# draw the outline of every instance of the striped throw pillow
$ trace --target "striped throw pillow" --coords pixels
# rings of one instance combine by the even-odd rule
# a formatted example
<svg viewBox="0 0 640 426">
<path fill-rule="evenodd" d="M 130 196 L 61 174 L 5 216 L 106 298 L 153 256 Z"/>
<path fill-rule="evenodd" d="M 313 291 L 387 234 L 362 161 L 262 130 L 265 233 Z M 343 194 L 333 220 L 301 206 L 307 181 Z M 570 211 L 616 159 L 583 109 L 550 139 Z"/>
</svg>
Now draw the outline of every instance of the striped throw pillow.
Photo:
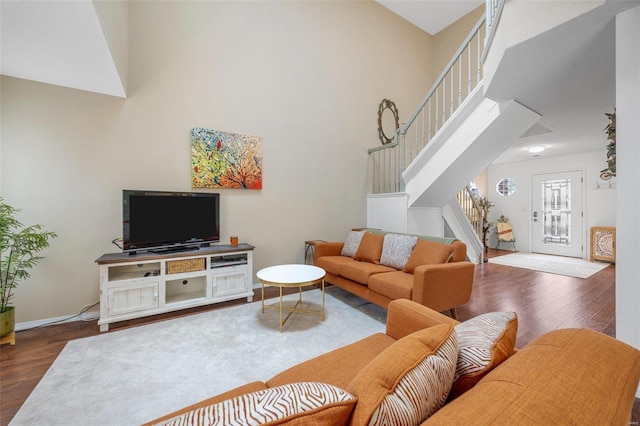
<svg viewBox="0 0 640 426">
<path fill-rule="evenodd" d="M 347 388 L 352 393 L 359 399 L 350 421 L 352 426 L 373 425 L 418 425 L 434 413 L 445 404 L 454 376 L 458 349 L 456 335 L 453 325 L 443 324 L 418 331 L 399 340 L 391 345 L 360 371 Z"/>
<path fill-rule="evenodd" d="M 341 425 L 346 425 L 357 399 L 345 391 L 329 384 L 313 382 L 303 382 L 284 385 L 247 394 L 211 405 L 198 408 L 166 421 L 161 425 L 183 426 L 208 425 L 212 426 L 280 424 L 287 422 L 288 424 Z"/>
<path fill-rule="evenodd" d="M 472 387 L 494 368 L 509 357 L 513 352 L 517 336 L 517 314 L 513 312 L 494 312 L 477 316 L 454 327 L 458 336 L 459 350 L 455 377 L 449 398 L 451 401 Z"/>
</svg>

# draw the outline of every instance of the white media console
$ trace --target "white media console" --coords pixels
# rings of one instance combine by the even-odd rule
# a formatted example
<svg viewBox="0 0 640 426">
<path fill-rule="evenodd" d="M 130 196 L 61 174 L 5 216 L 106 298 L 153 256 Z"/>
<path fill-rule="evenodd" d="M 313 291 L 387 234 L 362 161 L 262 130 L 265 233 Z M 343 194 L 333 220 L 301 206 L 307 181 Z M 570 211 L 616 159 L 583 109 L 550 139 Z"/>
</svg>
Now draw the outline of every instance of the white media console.
<svg viewBox="0 0 640 426">
<path fill-rule="evenodd" d="M 220 245 L 201 248 L 197 250 L 166 254 L 160 254 L 144 252 L 132 256 L 125 253 L 115 253 L 105 254 L 96 260 L 100 269 L 100 331 L 107 331 L 111 323 L 188 308 L 227 301 L 246 297 L 249 302 L 253 301 L 252 270 L 253 246 L 243 243 L 236 246 Z"/>
</svg>

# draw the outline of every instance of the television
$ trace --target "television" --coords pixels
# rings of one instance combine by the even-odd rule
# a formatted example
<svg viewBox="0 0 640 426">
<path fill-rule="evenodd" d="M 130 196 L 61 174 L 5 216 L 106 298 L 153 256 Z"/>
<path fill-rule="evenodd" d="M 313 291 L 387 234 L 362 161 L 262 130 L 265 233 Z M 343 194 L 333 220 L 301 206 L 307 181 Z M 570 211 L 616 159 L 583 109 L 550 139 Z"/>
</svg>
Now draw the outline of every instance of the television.
<svg viewBox="0 0 640 426">
<path fill-rule="evenodd" d="M 123 251 L 132 255 L 139 251 L 149 251 L 159 253 L 165 253 L 186 250 L 196 250 L 201 247 L 220 240 L 220 202 L 219 193 L 170 192 L 134 190 L 123 190 Z"/>
</svg>

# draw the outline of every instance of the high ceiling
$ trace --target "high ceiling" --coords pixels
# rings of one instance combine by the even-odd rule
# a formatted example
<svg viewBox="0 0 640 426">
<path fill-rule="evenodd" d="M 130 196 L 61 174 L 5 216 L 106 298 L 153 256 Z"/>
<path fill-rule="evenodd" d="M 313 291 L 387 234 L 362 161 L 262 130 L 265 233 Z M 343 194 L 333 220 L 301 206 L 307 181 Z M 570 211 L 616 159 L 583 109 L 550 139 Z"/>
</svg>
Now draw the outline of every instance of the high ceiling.
<svg viewBox="0 0 640 426">
<path fill-rule="evenodd" d="M 510 48 L 504 55 L 497 73 L 486 93 L 487 97 L 496 101 L 513 99 L 542 115 L 542 119 L 498 157 L 494 162 L 500 163 L 596 151 L 603 151 L 607 142 L 604 127 L 608 124 L 605 112 L 612 112 L 615 105 L 615 14 L 640 4 L 636 1 L 617 0 L 606 2 L 589 12 L 537 37 Z M 479 5 L 470 1 L 430 1 L 378 0 L 381 4 L 430 33 L 434 33 L 450 23 L 447 19 L 437 20 L 432 23 L 419 23 L 416 15 L 428 20 L 436 10 L 442 18 L 459 6 L 458 12 L 464 14 Z M 526 148 L 543 145 L 546 149 L 541 153 L 532 153 Z M 603 168 L 607 165 L 603 154 Z M 446 11 L 440 7 L 452 8 Z"/>
<path fill-rule="evenodd" d="M 437 34 L 438 32 L 484 3 L 484 0 L 423 0 L 419 1 L 415 0 L 376 0 L 377 2 L 431 35 Z"/>
<path fill-rule="evenodd" d="M 539 37 L 510 52 L 501 66 L 498 83 L 493 85 L 487 95 L 494 100 L 515 99 L 544 116 L 538 124 L 499 158 L 497 162 L 516 161 L 533 157 L 525 148 L 531 145 L 547 145 L 547 150 L 538 156 L 563 155 L 604 149 L 606 142 L 603 131 L 606 124 L 604 113 L 610 112 L 615 104 L 615 35 L 613 18 L 620 9 L 618 5 L 638 5 L 637 1 L 618 1 L 605 5 Z M 115 5 L 126 8 L 126 2 L 59 1 L 55 0 L 39 1 L 1 0 L 0 5 L 1 41 L 0 72 L 5 75 L 126 98 L 126 80 L 120 77 L 109 33 L 108 15 L 103 8 Z M 375 0 L 382 5 L 431 34 L 435 34 L 481 4 L 483 0 Z"/>
<path fill-rule="evenodd" d="M 64 1 L 58 0 L 38 1 L 2 0 L 0 4 L 0 73 L 9 76 L 126 98 L 126 85 L 117 68 L 123 66 L 114 59 L 113 43 L 109 43 L 107 17 L 115 14 L 109 10 L 127 3 L 123 2 L 93 2 L 89 0 Z M 436 33 L 481 4 L 484 0 L 430 0 L 426 1 L 380 0 L 379 3 L 431 34 Z"/>
<path fill-rule="evenodd" d="M 615 31 L 615 14 L 640 4 L 636 1 L 620 1 L 606 2 L 538 36 L 512 47 L 506 51 L 491 85 L 484 93 L 487 97 L 496 101 L 514 99 L 542 115 L 541 120 L 498 158 L 495 162 L 508 162 L 539 157 L 566 155 L 587 152 L 602 151 L 602 167 L 606 168 L 605 147 L 608 142 L 604 129 L 608 123 L 605 113 L 613 112 L 616 104 Z M 539 154 L 528 153 L 527 146 L 546 146 L 545 152 Z"/>
<path fill-rule="evenodd" d="M 126 97 L 124 86 L 118 73 L 113 53 L 107 40 L 105 30 L 108 26 L 105 13 L 101 22 L 97 9 L 91 0 L 66 1 L 31 1 L 1 0 L 0 5 L 0 73 L 9 76 L 120 97 Z M 111 7 L 109 3 L 103 2 L 102 11 Z"/>
</svg>

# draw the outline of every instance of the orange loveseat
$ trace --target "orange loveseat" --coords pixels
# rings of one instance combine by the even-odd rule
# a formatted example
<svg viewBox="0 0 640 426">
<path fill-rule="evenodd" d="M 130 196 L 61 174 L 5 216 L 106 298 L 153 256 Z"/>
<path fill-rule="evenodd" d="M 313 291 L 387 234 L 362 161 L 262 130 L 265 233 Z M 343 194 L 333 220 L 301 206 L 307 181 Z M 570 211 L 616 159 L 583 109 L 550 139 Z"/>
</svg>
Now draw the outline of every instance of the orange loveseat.
<svg viewBox="0 0 640 426">
<path fill-rule="evenodd" d="M 439 312 L 450 310 L 452 317 L 457 318 L 455 308 L 468 302 L 472 291 L 474 275 L 474 264 L 466 259 L 466 246 L 462 241 L 448 238 L 409 235 L 368 229 L 350 232 L 346 242 L 315 242 L 315 264 L 326 271 L 325 283 L 331 284 L 384 308 L 393 300 L 401 298 L 412 300 Z M 344 249 L 354 237 L 352 251 Z M 394 258 L 394 253 L 405 252 L 401 259 Z M 356 233 L 361 233 L 361 239 L 357 241 Z M 415 242 L 411 248 L 411 241 Z"/>
<path fill-rule="evenodd" d="M 385 334 L 378 333 L 289 368 L 265 382 L 253 382 L 200 402 L 153 421 L 148 424 L 200 425 L 207 424 L 367 425 L 373 424 L 472 425 L 629 425 L 636 390 L 640 379 L 640 351 L 609 336 L 587 329 L 556 330 L 541 336 L 519 351 L 514 350 L 517 331 L 516 313 L 490 313 L 461 323 L 412 301 L 401 299 L 389 303 Z M 470 364 L 481 361 L 475 369 Z"/>
</svg>

